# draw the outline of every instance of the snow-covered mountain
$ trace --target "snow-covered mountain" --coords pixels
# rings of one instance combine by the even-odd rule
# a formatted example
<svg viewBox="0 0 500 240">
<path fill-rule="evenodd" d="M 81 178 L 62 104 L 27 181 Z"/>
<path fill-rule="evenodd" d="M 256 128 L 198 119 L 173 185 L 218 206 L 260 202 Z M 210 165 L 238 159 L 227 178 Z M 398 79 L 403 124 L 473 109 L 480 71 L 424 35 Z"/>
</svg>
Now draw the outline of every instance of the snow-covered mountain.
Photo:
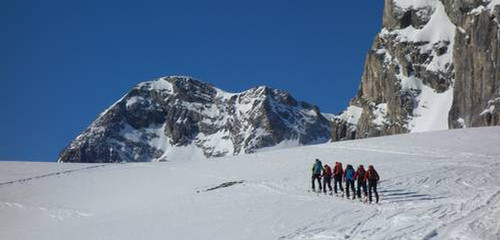
<svg viewBox="0 0 500 240">
<path fill-rule="evenodd" d="M 228 93 L 207 83 L 183 76 L 172 76 L 139 84 L 102 114 L 60 154 L 59 162 L 102 162 L 183 160 L 204 157 L 216 157 L 255 152 L 259 149 L 276 146 L 293 146 L 325 142 L 329 140 L 331 132 L 331 124 L 320 112 L 318 108 L 307 103 L 295 100 L 289 93 L 263 86 L 250 89 L 241 93 Z"/>
<path fill-rule="evenodd" d="M 352 139 L 400 133 L 417 132 L 455 128 L 500 125 L 500 39 L 500 0 L 385 0 L 383 28 L 376 37 L 371 49 L 366 58 L 366 64 L 359 89 L 346 110 L 334 120 L 332 140 Z"/>
<path fill-rule="evenodd" d="M 391 136 L 308 146 L 230 157 L 217 158 L 210 161 L 178 161 L 158 163 L 96 164 L 13 162 L 0 162 L 0 239 L 4 240 L 68 240 L 106 239 L 111 240 L 146 239 L 232 239 L 413 239 L 498 240 L 500 235 L 500 147 L 500 127 L 487 127 Z M 378 188 L 381 195 L 380 205 L 369 205 L 339 197 L 307 192 L 310 188 L 310 167 L 316 157 L 329 164 L 339 161 L 345 164 L 373 164 L 382 178 Z"/>
</svg>

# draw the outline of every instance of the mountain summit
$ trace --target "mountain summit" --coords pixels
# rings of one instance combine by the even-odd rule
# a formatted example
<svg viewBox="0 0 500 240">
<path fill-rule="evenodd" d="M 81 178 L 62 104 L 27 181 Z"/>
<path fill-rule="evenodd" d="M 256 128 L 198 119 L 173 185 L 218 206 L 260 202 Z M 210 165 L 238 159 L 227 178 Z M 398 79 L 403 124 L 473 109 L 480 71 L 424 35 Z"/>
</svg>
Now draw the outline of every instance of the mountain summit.
<svg viewBox="0 0 500 240">
<path fill-rule="evenodd" d="M 60 154 L 59 162 L 100 162 L 143 161 L 164 161 L 227 156 L 254 152 L 260 148 L 288 145 L 299 145 L 325 142 L 330 139 L 331 123 L 322 115 L 317 107 L 294 99 L 288 92 L 262 86 L 239 93 L 228 93 L 209 84 L 190 77 L 180 76 L 172 76 L 138 84 L 132 90 L 106 110 Z"/>
</svg>

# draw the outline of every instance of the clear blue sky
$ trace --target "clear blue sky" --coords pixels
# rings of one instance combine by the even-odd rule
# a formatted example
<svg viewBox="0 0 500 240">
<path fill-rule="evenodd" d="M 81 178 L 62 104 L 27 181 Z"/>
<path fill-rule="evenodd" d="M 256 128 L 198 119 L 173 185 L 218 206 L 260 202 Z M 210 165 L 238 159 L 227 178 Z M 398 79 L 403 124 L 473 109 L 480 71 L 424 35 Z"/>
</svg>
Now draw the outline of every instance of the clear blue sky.
<svg viewBox="0 0 500 240">
<path fill-rule="evenodd" d="M 337 113 L 343 109 L 356 92 L 362 73 L 365 55 L 381 25 L 383 0 L 368 1 L 298 0 L 254 0 L 250 1 L 218 0 L 107 1 L 101 0 L 1 0 L 0 5 L 0 78 L 2 86 L 0 121 L 2 136 L 0 140 L 0 160 L 55 161 L 60 151 L 95 119 L 98 114 L 138 83 L 166 75 L 189 75 L 211 83 L 227 91 L 241 91 L 257 85 L 265 85 L 289 91 L 297 98 L 318 105 L 323 112 Z"/>
</svg>

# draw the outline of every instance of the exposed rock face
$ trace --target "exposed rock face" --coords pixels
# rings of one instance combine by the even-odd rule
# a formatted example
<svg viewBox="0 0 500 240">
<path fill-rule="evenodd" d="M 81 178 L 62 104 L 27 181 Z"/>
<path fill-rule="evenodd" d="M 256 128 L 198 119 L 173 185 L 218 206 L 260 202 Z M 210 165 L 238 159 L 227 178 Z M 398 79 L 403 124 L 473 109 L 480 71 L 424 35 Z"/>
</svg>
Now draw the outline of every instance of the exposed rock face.
<svg viewBox="0 0 500 240">
<path fill-rule="evenodd" d="M 454 63 L 456 67 L 454 95 L 453 105 L 450 112 L 449 124 L 452 128 L 500 125 L 500 24 L 500 1 L 497 1 L 499 5 L 486 7 L 482 1 L 447 1 L 451 4 L 455 2 L 455 7 L 452 13 L 450 14 L 459 27 L 457 33 L 454 51 Z M 467 15 L 463 12 L 470 10 Z"/>
<path fill-rule="evenodd" d="M 466 0 L 386 0 L 384 10 L 383 29 L 375 38 L 372 48 L 367 56 L 364 72 L 358 92 L 351 101 L 349 109 L 333 121 L 332 141 L 403 133 L 447 129 L 451 128 L 499 125 L 500 101 L 500 70 L 499 41 L 500 1 Z M 352 107 L 358 108 L 359 115 L 353 115 Z"/>
<path fill-rule="evenodd" d="M 322 115 L 317 107 L 295 100 L 289 93 L 266 87 L 259 87 L 237 94 L 227 93 L 209 84 L 187 77 L 169 77 L 139 84 L 102 114 L 60 154 L 60 162 L 107 162 L 181 160 L 193 158 L 204 158 L 251 153 L 261 148 L 275 146 L 281 143 L 308 144 L 329 141 L 331 129 L 330 122 Z"/>
</svg>

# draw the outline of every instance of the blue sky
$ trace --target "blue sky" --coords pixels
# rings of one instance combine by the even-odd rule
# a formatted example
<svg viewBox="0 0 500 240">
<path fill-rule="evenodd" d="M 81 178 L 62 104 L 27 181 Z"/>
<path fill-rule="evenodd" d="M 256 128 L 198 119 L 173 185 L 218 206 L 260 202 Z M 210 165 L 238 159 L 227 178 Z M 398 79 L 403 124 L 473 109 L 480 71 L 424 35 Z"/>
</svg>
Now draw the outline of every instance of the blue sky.
<svg viewBox="0 0 500 240">
<path fill-rule="evenodd" d="M 343 109 L 356 92 L 362 73 L 365 57 L 376 34 L 380 30 L 383 6 L 383 0 L 368 1 L 296 0 L 250 1 L 216 0 L 149 1 L 55 0 L 38 1 L 2 0 L 0 4 L 0 78 L 2 89 L 0 124 L 3 135 L 0 139 L 0 160 L 55 161 L 60 151 L 95 119 L 97 115 L 138 83 L 166 75 L 190 75 L 231 92 L 238 92 L 260 84 L 290 91 L 296 98 L 318 105 L 323 112 L 337 113 Z"/>
</svg>

